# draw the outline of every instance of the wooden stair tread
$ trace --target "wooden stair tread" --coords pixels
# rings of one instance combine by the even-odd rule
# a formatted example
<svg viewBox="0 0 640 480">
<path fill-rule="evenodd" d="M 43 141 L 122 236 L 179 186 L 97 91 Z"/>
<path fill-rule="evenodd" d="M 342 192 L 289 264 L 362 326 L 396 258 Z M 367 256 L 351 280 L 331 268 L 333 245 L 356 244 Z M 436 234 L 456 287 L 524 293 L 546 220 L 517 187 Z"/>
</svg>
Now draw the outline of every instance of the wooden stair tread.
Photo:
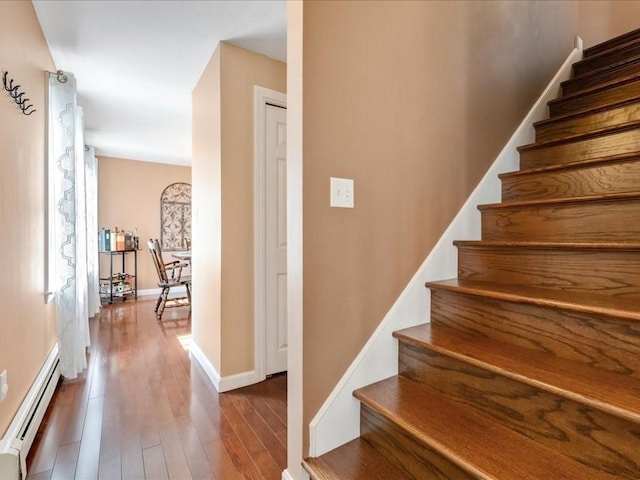
<svg viewBox="0 0 640 480">
<path fill-rule="evenodd" d="M 394 337 L 421 347 L 436 351 L 519 381 L 623 418 L 636 422 L 640 422 L 640 404 L 637 400 L 640 389 L 640 379 L 594 368 L 537 351 L 497 341 L 487 337 L 459 331 L 447 326 L 435 324 L 425 324 L 395 332 Z"/>
<path fill-rule="evenodd" d="M 640 250 L 640 243 L 636 242 L 541 242 L 515 241 L 483 240 L 458 240 L 453 242 L 454 246 L 473 247 L 502 248 L 513 248 L 550 249 L 557 250 L 567 249 L 574 250 L 578 249 L 589 250 Z"/>
<path fill-rule="evenodd" d="M 561 87 L 572 83 L 581 81 L 589 79 L 605 73 L 624 68 L 629 65 L 640 61 L 640 55 L 636 55 L 625 59 L 620 60 L 614 63 L 600 67 L 596 69 L 580 74 L 573 76 L 570 78 L 561 82 Z"/>
<path fill-rule="evenodd" d="M 585 58 L 593 56 L 602 52 L 608 51 L 621 45 L 633 42 L 636 39 L 640 38 L 640 28 L 634 30 L 610 39 L 588 48 L 584 49 L 583 54 Z"/>
<path fill-rule="evenodd" d="M 568 83 L 574 79 L 582 80 L 591 76 L 606 73 L 612 70 L 623 68 L 638 61 L 640 55 L 632 55 L 630 56 L 625 56 L 610 63 L 605 63 L 600 66 L 594 67 L 593 64 L 597 62 L 598 58 L 594 57 L 585 58 L 584 59 L 573 64 L 578 69 L 575 69 L 575 76 L 568 80 L 561 83 L 561 88 L 565 83 Z M 630 45 L 637 47 L 639 42 L 636 41 L 624 46 L 625 48 Z M 610 52 L 605 52 L 602 56 L 598 55 L 599 58 L 604 58 L 609 55 Z M 588 69 L 584 71 L 582 67 L 586 67 Z"/>
<path fill-rule="evenodd" d="M 552 100 L 557 103 L 564 98 L 574 98 L 615 87 L 618 83 L 623 84 L 637 81 L 640 76 L 640 73 L 634 72 L 627 72 L 609 79 L 604 78 L 600 81 L 591 85 L 587 85 L 577 90 L 566 92 L 560 97 Z M 600 74 L 601 75 L 612 71 L 617 68 L 621 71 L 625 67 L 632 66 L 640 61 L 640 54 L 638 56 L 593 70 L 576 76 L 566 81 L 567 84 Z"/>
<path fill-rule="evenodd" d="M 621 99 L 616 99 L 603 103 L 584 107 L 584 108 L 557 113 L 551 116 L 547 119 L 534 124 L 534 127 L 547 124 L 556 121 L 562 121 L 572 117 L 577 117 L 610 110 L 634 104 L 640 102 L 640 94 L 636 95 L 629 95 L 625 98 Z"/>
<path fill-rule="evenodd" d="M 606 315 L 612 317 L 634 320 L 640 320 L 640 307 L 636 300 L 616 298 L 591 293 L 587 294 L 557 289 L 551 289 L 518 285 L 499 284 L 469 280 L 453 279 L 435 282 L 427 282 L 426 287 L 441 289 L 517 303 L 527 303 L 541 306 L 593 314 Z"/>
<path fill-rule="evenodd" d="M 351 480 L 387 480 L 391 479 L 404 480 L 414 480 L 413 476 L 409 475 L 406 471 L 394 465 L 389 461 L 367 442 L 361 438 L 357 438 L 317 458 L 307 458 L 303 460 L 303 465 L 309 474 L 312 480 L 336 480 L 340 479 Z"/>
<path fill-rule="evenodd" d="M 499 203 L 478 205 L 478 210 L 487 210 L 504 209 L 526 207 L 539 206 L 558 205 L 576 203 L 581 203 L 597 201 L 611 201 L 635 199 L 640 198 L 640 192 L 623 192 L 618 193 L 591 195 L 578 197 L 543 199 L 520 201 L 507 201 Z"/>
<path fill-rule="evenodd" d="M 517 151 L 521 152 L 533 151 L 545 148 L 572 143 L 579 141 L 607 136 L 612 134 L 619 133 L 640 128 L 640 121 L 634 120 L 617 125 L 609 126 L 603 128 L 592 130 L 582 133 L 571 135 L 567 135 L 560 139 L 544 141 L 539 141 L 517 147 Z"/>
<path fill-rule="evenodd" d="M 636 103 L 640 97 L 640 77 L 632 81 L 620 81 L 616 84 L 612 83 L 607 84 L 605 89 L 600 85 L 596 87 L 590 87 L 575 93 L 569 93 L 556 99 L 547 102 L 551 118 L 558 118 L 566 115 L 597 111 L 600 109 L 610 109 Z"/>
<path fill-rule="evenodd" d="M 633 74 L 620 78 L 604 82 L 594 86 L 583 89 L 579 91 L 564 95 L 560 97 L 550 100 L 547 105 L 551 106 L 557 104 L 566 103 L 579 98 L 595 93 L 613 89 L 619 86 L 640 81 L 640 74 Z"/>
<path fill-rule="evenodd" d="M 604 131 L 577 133 L 573 136 L 566 139 L 539 139 L 537 143 L 519 147 L 520 159 L 520 168 L 532 168 L 551 164 L 566 163 L 572 163 L 585 160 L 626 155 L 640 155 L 640 118 L 623 125 L 616 125 Z M 640 81 L 638 85 L 640 93 Z"/>
<path fill-rule="evenodd" d="M 437 451 L 465 470 L 482 479 L 517 479 L 521 480 L 536 479 L 611 479 L 616 478 L 603 472 L 597 472 L 525 437 L 507 428 L 461 404 L 453 401 L 426 386 L 402 377 L 396 376 L 359 389 L 354 394 L 361 402 L 414 436 L 417 440 Z"/>
<path fill-rule="evenodd" d="M 556 115 L 533 123 L 534 128 L 544 127 L 565 121 L 594 114 L 601 112 L 605 112 L 622 106 L 640 102 L 640 97 L 633 97 L 621 102 L 614 102 L 610 104 L 603 105 L 592 108 L 587 108 L 579 111 Z"/>
<path fill-rule="evenodd" d="M 562 82 L 560 86 L 563 94 L 568 94 L 575 93 L 595 85 L 616 79 L 623 78 L 634 74 L 640 72 L 640 55 L 628 57 L 595 69 L 591 69 L 585 72 L 575 74 L 574 76 Z"/>
<path fill-rule="evenodd" d="M 586 168 L 598 165 L 599 164 L 628 162 L 636 160 L 640 161 L 640 155 L 633 153 L 635 154 L 628 154 L 597 158 L 577 161 L 569 163 L 556 164 L 522 169 L 516 171 L 506 172 L 498 174 L 499 179 L 544 173 L 575 169 Z"/>
<path fill-rule="evenodd" d="M 580 61 L 573 63 L 572 67 L 574 75 L 580 75 L 602 67 L 612 65 L 620 61 L 636 56 L 640 53 L 640 41 L 635 39 L 626 43 L 619 45 L 598 53 L 585 57 Z"/>
<path fill-rule="evenodd" d="M 600 51 L 590 50 L 586 50 L 586 55 L 583 51 L 583 59 L 579 61 L 574 63 L 574 65 L 587 63 L 591 61 L 595 60 L 599 58 L 603 58 L 619 52 L 624 51 L 631 47 L 636 46 L 639 42 L 639 38 L 629 38 L 629 39 L 618 44 L 612 45 L 605 49 Z"/>
</svg>

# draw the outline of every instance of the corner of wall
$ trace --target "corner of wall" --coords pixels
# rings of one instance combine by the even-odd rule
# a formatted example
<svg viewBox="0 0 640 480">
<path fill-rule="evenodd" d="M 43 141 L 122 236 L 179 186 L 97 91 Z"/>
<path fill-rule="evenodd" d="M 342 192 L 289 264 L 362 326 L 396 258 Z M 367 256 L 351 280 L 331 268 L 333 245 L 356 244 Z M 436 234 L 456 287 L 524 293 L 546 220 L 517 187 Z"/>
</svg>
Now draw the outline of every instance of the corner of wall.
<svg viewBox="0 0 640 480">
<path fill-rule="evenodd" d="M 204 370 L 207 376 L 217 391 L 221 393 L 257 383 L 261 379 L 255 370 L 248 371 L 237 374 L 225 376 L 221 376 L 217 370 L 209 360 L 197 343 L 192 342 L 190 346 L 190 355 L 192 355 Z"/>
<path fill-rule="evenodd" d="M 215 388 L 219 392 L 220 390 L 220 382 L 221 378 L 219 373 L 213 365 L 209 360 L 200 347 L 193 340 L 190 345 L 190 355 L 194 357 L 203 369 L 211 382 Z"/>
</svg>

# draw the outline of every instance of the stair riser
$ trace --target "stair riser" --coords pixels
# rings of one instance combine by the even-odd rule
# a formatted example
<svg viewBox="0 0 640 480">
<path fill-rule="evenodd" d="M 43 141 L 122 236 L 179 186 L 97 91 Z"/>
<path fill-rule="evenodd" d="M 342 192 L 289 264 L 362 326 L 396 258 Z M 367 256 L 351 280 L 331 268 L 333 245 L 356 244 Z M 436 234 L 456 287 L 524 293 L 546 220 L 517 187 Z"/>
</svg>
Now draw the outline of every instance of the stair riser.
<svg viewBox="0 0 640 480">
<path fill-rule="evenodd" d="M 640 344 L 637 340 L 640 336 L 640 324 L 636 321 L 609 317 L 523 303 L 518 303 L 447 291 L 433 289 L 431 293 L 431 322 L 445 325 L 456 330 L 490 338 L 526 349 L 549 353 L 556 357 L 579 363 L 587 364 L 604 372 L 640 377 Z"/>
<path fill-rule="evenodd" d="M 631 75 L 640 74 L 640 61 L 636 59 L 626 64 L 597 73 L 583 77 L 573 78 L 562 83 L 562 90 L 564 95 L 575 93 L 575 92 L 611 81 L 623 78 Z"/>
<path fill-rule="evenodd" d="M 523 175 L 504 176 L 501 178 L 502 184 L 502 201 L 521 201 L 551 199 L 569 198 L 616 193 L 625 193 L 638 191 L 640 174 L 640 160 L 632 160 L 627 162 L 611 162 L 588 165 L 581 168 L 573 168 L 548 172 L 530 173 Z"/>
<path fill-rule="evenodd" d="M 544 147 L 534 147 L 520 150 L 520 169 L 526 169 L 579 162 L 601 158 L 640 153 L 640 129 L 637 129 L 566 143 Z"/>
<path fill-rule="evenodd" d="M 640 200 L 627 200 L 618 202 L 608 201 L 598 201 L 548 205 L 523 206 L 510 208 L 491 208 L 482 210 L 482 240 L 540 241 L 559 242 L 570 240 L 575 242 L 620 241 L 640 241 Z"/>
<path fill-rule="evenodd" d="M 501 424 L 548 447 L 598 471 L 603 470 L 615 475 L 630 478 L 640 478 L 640 450 L 636 448 L 640 429 L 637 425 L 541 390 L 445 355 L 400 342 L 399 365 L 400 374 L 413 380 L 421 382 L 456 400 L 469 405 L 476 410 L 493 418 Z"/>
<path fill-rule="evenodd" d="M 640 121 L 640 103 L 635 103 L 615 108 L 599 111 L 586 115 L 582 115 L 552 122 L 545 122 L 536 126 L 536 142 L 546 142 L 561 139 L 567 136 L 583 134 L 591 131 L 634 121 Z"/>
<path fill-rule="evenodd" d="M 592 47 L 590 47 L 584 50 L 584 58 L 588 58 L 601 53 L 605 51 L 610 50 L 627 43 L 632 43 L 640 39 L 640 29 L 638 29 L 633 31 L 601 43 Z"/>
<path fill-rule="evenodd" d="M 558 101 L 553 101 L 549 102 L 549 109 L 551 117 L 558 115 L 570 114 L 607 106 L 631 101 L 640 97 L 640 81 L 630 82 L 619 85 L 614 88 L 609 88 L 585 95 L 573 98 L 562 99 Z"/>
<path fill-rule="evenodd" d="M 611 251 L 556 249 L 543 249 L 511 247 L 458 246 L 458 278 L 462 279 L 495 283 L 557 289 L 580 293 L 604 295 L 613 297 L 640 300 L 640 251 Z"/>
<path fill-rule="evenodd" d="M 617 51 L 613 51 L 605 55 L 592 56 L 574 64 L 573 67 L 573 71 L 575 76 L 587 74 L 588 72 L 623 61 L 630 58 L 640 55 L 640 42 L 636 42 L 623 49 Z"/>
<path fill-rule="evenodd" d="M 374 446 L 384 456 L 393 463 L 400 465 L 418 479 L 428 480 L 432 479 L 443 480 L 471 480 L 477 478 L 468 473 L 430 447 L 416 440 L 407 432 L 385 418 L 379 415 L 365 405 L 361 405 L 361 437 Z"/>
</svg>

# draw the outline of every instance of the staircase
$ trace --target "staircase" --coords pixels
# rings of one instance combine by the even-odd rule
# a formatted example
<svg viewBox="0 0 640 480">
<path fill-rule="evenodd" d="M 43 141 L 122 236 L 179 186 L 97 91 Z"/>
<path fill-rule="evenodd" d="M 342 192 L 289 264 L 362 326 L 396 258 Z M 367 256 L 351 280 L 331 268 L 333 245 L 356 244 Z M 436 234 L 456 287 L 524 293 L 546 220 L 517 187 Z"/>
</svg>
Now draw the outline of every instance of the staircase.
<svg viewBox="0 0 640 480">
<path fill-rule="evenodd" d="M 562 84 L 563 96 L 549 103 L 550 119 L 535 123 L 536 143 L 520 147 L 521 170 L 501 175 L 503 203 L 479 206 L 482 217 L 482 241 L 456 241 L 459 258 L 458 279 L 427 283 L 431 291 L 431 323 L 395 332 L 399 345 L 399 375 L 357 390 L 354 394 L 361 403 L 361 437 L 320 457 L 306 459 L 303 464 L 313 480 L 348 479 L 462 479 L 557 480 L 640 479 L 640 29 L 584 51 L 584 59 L 574 65 L 574 77 Z"/>
</svg>

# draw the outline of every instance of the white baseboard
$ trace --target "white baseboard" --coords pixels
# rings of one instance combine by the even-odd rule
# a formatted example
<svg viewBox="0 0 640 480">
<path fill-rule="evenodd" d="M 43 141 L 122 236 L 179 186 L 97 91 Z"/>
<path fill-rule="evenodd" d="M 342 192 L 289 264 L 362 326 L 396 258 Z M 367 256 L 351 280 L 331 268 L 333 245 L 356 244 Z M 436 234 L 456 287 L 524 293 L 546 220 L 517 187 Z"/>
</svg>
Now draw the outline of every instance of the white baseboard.
<svg viewBox="0 0 640 480">
<path fill-rule="evenodd" d="M 160 294 L 161 290 L 162 289 L 157 288 L 155 289 L 147 289 L 139 290 L 137 291 L 137 295 L 138 297 L 147 296 L 152 296 L 150 295 L 156 296 Z"/>
<path fill-rule="evenodd" d="M 282 480 L 310 480 L 310 477 L 308 473 L 303 469 L 302 468 L 301 478 L 299 479 L 295 479 L 295 477 L 290 473 L 291 472 L 287 469 L 282 472 Z"/>
<path fill-rule="evenodd" d="M 54 393 L 60 377 L 60 368 L 58 362 L 59 356 L 58 343 L 56 342 L 49 354 L 3 437 L 0 441 L 0 478 L 12 478 L 2 468 L 18 467 L 22 474 L 26 476 L 26 458 L 47 408 Z"/>
<path fill-rule="evenodd" d="M 428 281 L 457 277 L 457 251 L 452 242 L 458 239 L 480 239 L 481 217 L 476 205 L 500 202 L 502 192 L 498 173 L 517 170 L 519 166 L 518 146 L 533 142 L 535 134 L 532 123 L 548 117 L 547 102 L 557 97 L 561 82 L 571 77 L 571 65 L 582 58 L 582 50 L 575 47 L 510 139 L 495 161 L 399 297 L 310 423 L 310 442 L 309 453 L 311 457 L 317 457 L 359 436 L 359 402 L 352 396 L 352 392 L 361 387 L 397 374 L 397 362 L 398 348 L 392 332 L 399 329 L 423 323 L 430 318 L 430 296 L 424 285 Z"/>
<path fill-rule="evenodd" d="M 287 469 L 282 472 L 281 480 L 296 480 L 290 473 L 288 469 Z M 307 474 L 306 479 L 306 480 L 310 479 L 309 478 Z M 304 476 L 302 480 L 305 480 Z"/>
<path fill-rule="evenodd" d="M 0 453 L 0 478 L 4 480 L 21 480 L 22 475 L 19 456 L 19 452 L 15 450 L 11 452 Z"/>
<path fill-rule="evenodd" d="M 211 382 L 218 392 L 221 393 L 257 383 L 259 381 L 258 376 L 255 370 L 240 373 L 224 377 L 221 377 L 215 368 L 197 344 L 193 340 L 190 344 L 190 354 L 195 358 L 205 371 Z"/>
<path fill-rule="evenodd" d="M 151 296 L 151 295 L 155 296 L 160 295 L 162 289 L 158 288 L 152 289 L 143 289 L 137 291 L 137 297 L 146 296 Z M 170 296 L 173 296 L 175 294 L 186 295 L 186 287 L 182 286 L 178 287 L 172 287 Z"/>
<path fill-rule="evenodd" d="M 221 377 L 219 391 L 220 393 L 232 390 L 257 383 L 259 382 L 258 377 L 255 370 L 244 372 L 241 373 L 223 377 Z"/>
<path fill-rule="evenodd" d="M 198 362 L 204 370 L 211 382 L 219 393 L 220 389 L 220 375 L 199 347 L 194 341 L 191 341 L 190 346 L 190 353 Z"/>
</svg>

